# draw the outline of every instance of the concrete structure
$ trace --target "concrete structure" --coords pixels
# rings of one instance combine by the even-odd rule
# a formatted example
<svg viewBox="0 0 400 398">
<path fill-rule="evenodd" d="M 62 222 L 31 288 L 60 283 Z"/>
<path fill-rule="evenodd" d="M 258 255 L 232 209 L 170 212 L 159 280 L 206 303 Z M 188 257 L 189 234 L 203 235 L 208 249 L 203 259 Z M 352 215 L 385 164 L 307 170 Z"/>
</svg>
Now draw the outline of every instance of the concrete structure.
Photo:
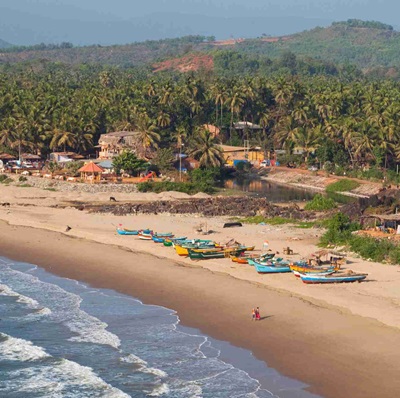
<svg viewBox="0 0 400 398">
<path fill-rule="evenodd" d="M 134 150 L 137 142 L 137 137 L 140 132 L 128 131 L 120 131 L 101 135 L 97 146 L 100 150 L 98 154 L 98 159 L 110 159 L 121 154 L 124 150 L 129 149 Z"/>
</svg>

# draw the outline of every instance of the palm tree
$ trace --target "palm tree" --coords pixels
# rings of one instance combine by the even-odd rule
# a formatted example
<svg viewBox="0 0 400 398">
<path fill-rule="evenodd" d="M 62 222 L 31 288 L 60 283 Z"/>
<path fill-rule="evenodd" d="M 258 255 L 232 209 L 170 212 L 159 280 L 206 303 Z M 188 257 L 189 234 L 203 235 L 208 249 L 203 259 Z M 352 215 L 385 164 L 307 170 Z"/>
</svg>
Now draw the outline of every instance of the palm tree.
<svg viewBox="0 0 400 398">
<path fill-rule="evenodd" d="M 224 164 L 224 160 L 223 153 L 221 149 L 217 144 L 216 140 L 212 134 L 208 131 L 202 128 L 198 128 L 194 137 L 191 143 L 192 148 L 188 153 L 200 162 L 200 166 L 204 168 L 216 167 L 220 167 Z"/>
<path fill-rule="evenodd" d="M 157 149 L 160 141 L 160 136 L 158 132 L 155 123 L 145 114 L 140 115 L 136 124 L 138 131 L 138 137 L 137 135 L 138 144 L 141 150 L 143 156 L 147 156 L 149 151 L 153 149 Z"/>
<path fill-rule="evenodd" d="M 54 150 L 54 149 L 58 148 L 63 147 L 63 151 L 65 152 L 67 147 L 73 148 L 76 143 L 76 138 L 74 134 L 68 131 L 61 129 L 57 128 L 52 131 L 53 135 L 50 144 L 50 148 Z"/>
</svg>

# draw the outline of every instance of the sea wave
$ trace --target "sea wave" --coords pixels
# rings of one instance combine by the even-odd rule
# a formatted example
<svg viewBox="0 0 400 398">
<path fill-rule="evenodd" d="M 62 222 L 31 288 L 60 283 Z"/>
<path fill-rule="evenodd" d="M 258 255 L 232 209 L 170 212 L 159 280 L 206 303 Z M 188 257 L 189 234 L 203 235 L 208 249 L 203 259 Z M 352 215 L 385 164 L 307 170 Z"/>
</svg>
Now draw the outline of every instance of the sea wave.
<svg viewBox="0 0 400 398">
<path fill-rule="evenodd" d="M 41 395 L 56 398 L 82 398 L 86 397 L 129 398 L 130 396 L 118 389 L 110 385 L 94 373 L 92 369 L 90 368 L 65 359 L 62 359 L 47 366 L 33 366 L 28 368 L 7 372 L 7 381 L 0 382 L 1 389 L 6 393 L 17 392 L 25 394 L 29 397 L 29 394 Z"/>
<path fill-rule="evenodd" d="M 38 306 L 39 304 L 37 301 L 29 297 L 23 295 L 12 290 L 9 286 L 2 284 L 0 284 L 0 295 L 3 296 L 15 297 L 17 298 L 16 302 L 22 303 L 34 308 Z"/>
<path fill-rule="evenodd" d="M 0 334 L 0 359 L 3 360 L 14 361 L 29 362 L 39 360 L 44 358 L 51 357 L 45 351 L 45 350 L 40 347 L 33 345 L 33 343 L 29 341 L 17 338 L 1 333 Z"/>
<path fill-rule="evenodd" d="M 168 374 L 160 369 L 149 367 L 147 362 L 133 354 L 130 354 L 124 357 L 121 357 L 121 362 L 131 363 L 137 365 L 137 369 L 142 372 L 151 374 L 160 378 L 164 378 L 168 377 Z"/>
</svg>

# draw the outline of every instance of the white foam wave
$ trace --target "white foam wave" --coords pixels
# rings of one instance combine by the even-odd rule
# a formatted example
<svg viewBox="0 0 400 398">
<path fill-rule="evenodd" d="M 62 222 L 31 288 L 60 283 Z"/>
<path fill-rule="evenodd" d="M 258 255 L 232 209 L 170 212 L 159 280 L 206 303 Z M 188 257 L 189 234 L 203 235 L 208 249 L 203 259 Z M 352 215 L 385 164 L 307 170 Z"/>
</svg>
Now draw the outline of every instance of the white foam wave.
<svg viewBox="0 0 400 398">
<path fill-rule="evenodd" d="M 40 304 L 37 301 L 31 298 L 18 293 L 13 290 L 8 286 L 3 284 L 0 284 L 0 295 L 2 296 L 17 297 L 17 302 L 21 303 L 26 304 L 31 307 L 36 307 Z"/>
<path fill-rule="evenodd" d="M 167 384 L 165 383 L 164 383 L 159 386 L 156 387 L 152 392 L 147 394 L 147 396 L 152 397 L 156 397 L 161 396 L 167 394 L 169 394 L 170 390 Z"/>
<path fill-rule="evenodd" d="M 0 342 L 0 357 L 2 360 L 21 361 L 25 362 L 28 361 L 33 361 L 45 358 L 50 356 L 40 347 L 33 345 L 33 343 L 29 341 L 17 338 L 12 337 L 2 333 L 0 333 L 0 337 L 3 339 Z"/>
<path fill-rule="evenodd" d="M 115 398 L 129 398 L 129 396 L 122 391 L 108 384 L 94 373 L 92 369 L 78 364 L 69 360 L 63 359 L 59 364 L 42 367 L 32 367 L 16 371 L 8 372 L 8 381 L 5 387 L 5 392 L 17 391 L 24 393 L 28 396 L 33 393 L 56 398 L 100 397 Z"/>
<path fill-rule="evenodd" d="M 109 345 L 117 350 L 121 343 L 118 336 L 106 330 L 109 324 L 102 322 L 96 318 L 79 309 L 69 321 L 65 322 L 71 331 L 79 335 L 72 337 L 68 340 L 79 342 L 87 342 L 96 344 Z"/>
<path fill-rule="evenodd" d="M 147 362 L 133 354 L 130 354 L 125 357 L 122 357 L 121 360 L 123 362 L 130 363 L 138 365 L 138 370 L 144 373 L 146 373 L 151 374 L 160 378 L 165 378 L 169 376 L 166 372 L 156 368 L 149 367 Z"/>
<path fill-rule="evenodd" d="M 12 285 L 14 289 L 27 291 L 33 294 L 39 294 L 49 310 L 45 310 L 46 315 L 52 315 L 52 319 L 57 322 L 64 323 L 76 336 L 70 338 L 70 341 L 85 342 L 96 344 L 109 345 L 117 350 L 121 343 L 118 336 L 106 330 L 107 324 L 81 310 L 80 305 L 82 300 L 80 296 L 69 292 L 54 284 L 42 281 L 30 274 L 10 268 L 6 269 L 8 280 Z M 0 285 L 0 294 L 10 296 L 18 297 L 17 301 L 28 305 L 36 309 L 45 307 L 35 300 L 16 292 L 6 285 Z M 30 316 L 37 316 L 37 314 L 31 314 Z"/>
</svg>

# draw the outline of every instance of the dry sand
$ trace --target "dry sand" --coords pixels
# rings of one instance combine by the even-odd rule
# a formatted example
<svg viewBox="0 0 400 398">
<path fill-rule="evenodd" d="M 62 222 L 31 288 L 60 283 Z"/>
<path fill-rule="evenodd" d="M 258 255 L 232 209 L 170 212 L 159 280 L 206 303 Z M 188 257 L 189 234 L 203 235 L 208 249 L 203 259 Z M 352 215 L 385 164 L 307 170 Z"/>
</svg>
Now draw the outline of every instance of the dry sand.
<svg viewBox="0 0 400 398">
<path fill-rule="evenodd" d="M 195 216 L 144 215 L 120 217 L 111 215 L 92 215 L 72 208 L 62 209 L 53 207 L 66 200 L 103 201 L 108 199 L 109 194 L 86 194 L 50 192 L 37 189 L 0 186 L 0 202 L 9 202 L 11 207 L 0 207 L 0 218 L 9 224 L 2 223 L 0 229 L 0 254 L 18 260 L 30 261 L 59 274 L 88 282 L 100 287 L 108 287 L 140 298 L 147 302 L 166 306 L 177 310 L 184 324 L 195 327 L 212 336 L 249 349 L 259 358 L 286 375 L 297 378 L 311 385 L 312 390 L 326 397 L 394 397 L 400 389 L 398 374 L 400 367 L 400 268 L 353 259 L 347 267 L 357 271 L 369 273 L 368 283 L 321 286 L 304 285 L 290 274 L 276 275 L 258 275 L 252 267 L 235 264 L 226 259 L 194 262 L 177 257 L 173 250 L 153 243 L 140 241 L 131 236 L 118 236 L 114 228 L 120 223 L 129 228 L 150 228 L 160 231 L 172 230 L 178 235 L 199 237 L 194 228 L 202 222 L 215 232 L 209 237 L 222 242 L 233 238 L 247 244 L 255 244 L 259 250 L 266 239 L 273 250 L 282 251 L 283 247 L 290 246 L 297 254 L 294 258 L 307 256 L 316 250 L 316 243 L 322 231 L 297 229 L 289 226 L 279 227 L 251 225 L 233 229 L 223 229 L 224 218 L 205 219 Z M 259 304 L 265 319 L 257 324 L 250 321 L 250 309 Z M 119 194 L 118 200 L 152 200 L 142 194 Z M 73 228 L 67 234 L 62 233 L 67 224 Z"/>
</svg>

